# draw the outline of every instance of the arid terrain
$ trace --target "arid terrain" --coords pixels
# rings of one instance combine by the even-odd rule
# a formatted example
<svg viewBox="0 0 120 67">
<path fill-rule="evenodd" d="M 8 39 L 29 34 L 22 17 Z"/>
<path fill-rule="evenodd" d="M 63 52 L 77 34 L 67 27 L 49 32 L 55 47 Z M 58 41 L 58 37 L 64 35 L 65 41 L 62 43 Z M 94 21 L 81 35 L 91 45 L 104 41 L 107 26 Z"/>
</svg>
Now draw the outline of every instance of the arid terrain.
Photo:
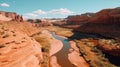
<svg viewBox="0 0 120 67">
<path fill-rule="evenodd" d="M 104 9 L 96 13 L 87 13 L 79 15 L 71 16 L 66 17 L 68 18 L 62 19 L 32 19 L 24 20 L 22 16 L 17 14 L 18 13 L 10 12 L 0 11 L 0 67 L 119 67 L 120 65 L 120 8 L 115 8 L 111 9 Z"/>
</svg>

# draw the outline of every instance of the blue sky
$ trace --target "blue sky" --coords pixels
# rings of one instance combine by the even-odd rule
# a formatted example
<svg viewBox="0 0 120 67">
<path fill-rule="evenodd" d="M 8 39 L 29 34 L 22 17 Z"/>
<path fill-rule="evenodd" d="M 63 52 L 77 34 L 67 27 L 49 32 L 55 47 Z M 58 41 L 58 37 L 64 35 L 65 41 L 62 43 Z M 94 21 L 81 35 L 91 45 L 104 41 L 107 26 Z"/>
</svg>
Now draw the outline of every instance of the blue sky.
<svg viewBox="0 0 120 67">
<path fill-rule="evenodd" d="M 81 13 L 92 12 L 96 12 L 102 10 L 100 9 L 111 8 L 120 7 L 120 0 L 0 0 L 0 10 L 4 11 L 17 12 L 17 13 L 22 15 L 27 18 L 51 18 L 55 17 L 58 18 L 63 17 L 67 17 L 68 15 L 83 14 Z"/>
</svg>

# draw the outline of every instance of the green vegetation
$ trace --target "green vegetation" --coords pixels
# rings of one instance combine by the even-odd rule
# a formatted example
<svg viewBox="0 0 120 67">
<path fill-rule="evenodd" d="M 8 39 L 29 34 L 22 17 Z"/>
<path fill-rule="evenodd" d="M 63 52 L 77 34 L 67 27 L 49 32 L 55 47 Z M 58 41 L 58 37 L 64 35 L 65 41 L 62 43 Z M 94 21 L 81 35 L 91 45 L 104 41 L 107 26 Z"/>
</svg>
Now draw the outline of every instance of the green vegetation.
<svg viewBox="0 0 120 67">
<path fill-rule="evenodd" d="M 120 49 L 120 42 L 115 41 L 117 40 L 111 39 L 100 39 L 99 42 L 100 45 L 101 43 L 101 46 L 108 47 L 112 49 Z"/>
<path fill-rule="evenodd" d="M 60 28 L 62 27 L 54 26 L 50 26 L 46 27 L 41 27 L 40 30 L 48 30 L 54 32 L 58 35 L 65 36 L 65 37 L 69 37 L 73 35 L 72 29 Z"/>
<path fill-rule="evenodd" d="M 50 47 L 49 42 L 46 38 L 40 37 L 35 37 L 35 40 L 41 44 L 42 46 L 42 51 L 45 52 L 49 52 Z"/>
<path fill-rule="evenodd" d="M 95 47 L 93 43 L 90 44 L 89 41 L 87 41 L 75 40 L 77 44 L 77 46 L 79 49 L 81 53 L 85 60 L 89 63 L 91 67 L 116 67 L 116 66 L 110 63 L 108 59 L 103 56 L 105 56 L 100 50 Z M 88 45 L 88 43 L 89 43 L 89 44 Z M 91 45 L 91 46 L 90 47 L 90 45 Z"/>
<path fill-rule="evenodd" d="M 44 60 L 42 62 L 42 67 L 49 67 L 49 54 L 50 46 L 50 42 L 53 38 L 50 36 L 46 34 L 40 34 L 36 36 L 34 36 L 35 40 L 41 44 L 42 45 L 43 57 Z M 53 32 L 54 32 L 58 35 L 65 36 L 65 37 L 69 37 L 73 35 L 72 30 L 73 29 L 68 29 L 55 26 L 49 26 L 45 27 L 41 27 L 39 28 L 41 31 L 46 30 Z"/>
<path fill-rule="evenodd" d="M 49 52 L 50 48 L 51 44 L 50 46 L 50 42 L 52 39 L 52 37 L 46 34 L 40 34 L 33 37 L 37 42 L 39 42 L 42 47 L 43 56 L 42 67 L 49 67 Z"/>
</svg>

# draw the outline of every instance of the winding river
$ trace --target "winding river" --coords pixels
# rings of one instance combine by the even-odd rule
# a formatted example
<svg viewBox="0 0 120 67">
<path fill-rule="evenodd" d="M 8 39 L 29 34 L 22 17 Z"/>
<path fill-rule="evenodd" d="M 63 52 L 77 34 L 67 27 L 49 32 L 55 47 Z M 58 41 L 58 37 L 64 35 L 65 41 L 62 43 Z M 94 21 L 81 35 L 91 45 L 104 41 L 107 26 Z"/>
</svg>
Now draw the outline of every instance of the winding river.
<svg viewBox="0 0 120 67">
<path fill-rule="evenodd" d="M 60 63 L 61 67 L 76 67 L 72 64 L 71 63 L 68 59 L 68 55 L 70 47 L 70 45 L 68 39 L 63 38 L 57 35 L 53 32 L 51 32 L 52 36 L 57 39 L 62 41 L 63 45 L 63 47 L 60 51 L 55 54 L 53 54 L 57 57 L 58 63 L 59 65 Z"/>
<path fill-rule="evenodd" d="M 61 37 L 57 35 L 53 32 L 51 32 L 52 36 L 57 39 L 62 41 L 63 45 L 63 47 L 60 51 L 53 55 L 57 57 L 58 64 L 62 65 L 60 66 L 63 67 L 75 67 L 69 60 L 68 58 L 69 50 L 71 47 L 69 43 L 69 40 L 65 38 Z M 76 37 L 80 38 L 84 38 L 82 37 L 89 38 L 87 37 L 96 38 L 105 38 L 102 36 L 97 35 L 83 34 L 79 34 L 77 32 L 73 38 L 78 38 Z M 110 62 L 116 65 L 117 66 L 119 66 L 120 64 L 119 65 L 120 58 L 112 57 L 105 53 L 106 57 L 110 60 Z"/>
</svg>

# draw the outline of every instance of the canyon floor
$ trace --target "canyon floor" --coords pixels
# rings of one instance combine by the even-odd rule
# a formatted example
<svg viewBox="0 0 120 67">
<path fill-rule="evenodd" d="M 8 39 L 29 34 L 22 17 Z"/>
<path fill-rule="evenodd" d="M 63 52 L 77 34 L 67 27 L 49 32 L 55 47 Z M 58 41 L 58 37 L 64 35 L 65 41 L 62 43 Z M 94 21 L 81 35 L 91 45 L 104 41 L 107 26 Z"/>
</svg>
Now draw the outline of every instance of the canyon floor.
<svg viewBox="0 0 120 67">
<path fill-rule="evenodd" d="M 109 58 L 106 58 L 104 53 L 103 53 L 101 49 L 107 48 L 109 50 L 105 50 L 109 52 L 113 49 L 107 47 L 110 46 L 109 44 L 118 44 L 120 43 L 115 41 L 115 40 L 108 39 L 104 39 L 96 38 L 98 39 L 91 38 L 73 39 L 69 38 L 71 37 L 75 34 L 74 33 L 72 29 L 63 28 L 56 26 L 39 27 L 35 27 L 31 24 L 26 22 L 21 23 L 13 22 L 3 22 L 5 23 L 0 23 L 0 67 L 65 67 L 65 65 L 71 67 L 115 67 L 119 66 L 109 61 Z M 111 46 L 116 49 L 120 49 L 119 45 L 115 46 L 116 45 Z M 107 46 L 104 46 L 106 44 L 108 44 L 108 45 Z M 112 51 L 111 54 L 113 54 Z M 114 41 L 115 43 L 112 42 Z M 70 65 L 72 66 L 69 66 Z"/>
</svg>

